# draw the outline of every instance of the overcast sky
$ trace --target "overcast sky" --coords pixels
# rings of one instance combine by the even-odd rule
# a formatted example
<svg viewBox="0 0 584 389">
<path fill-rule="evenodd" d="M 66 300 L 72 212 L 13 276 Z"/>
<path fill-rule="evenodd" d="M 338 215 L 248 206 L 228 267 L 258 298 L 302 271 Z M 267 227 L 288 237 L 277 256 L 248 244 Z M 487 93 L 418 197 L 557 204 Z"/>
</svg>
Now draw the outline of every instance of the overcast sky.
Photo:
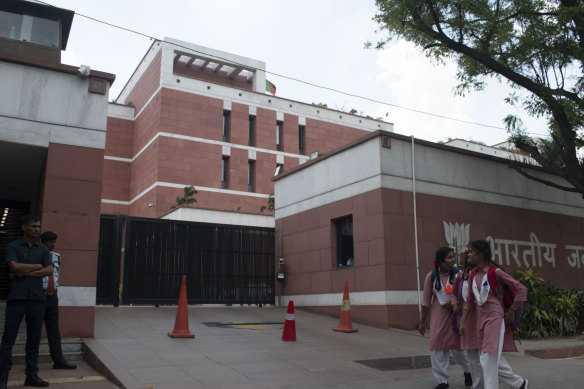
<svg viewBox="0 0 584 389">
<path fill-rule="evenodd" d="M 382 51 L 363 48 L 366 41 L 376 42 L 382 36 L 376 34 L 377 26 L 372 20 L 376 10 L 374 0 L 204 0 L 45 0 L 49 4 L 76 11 L 67 47 L 62 57 L 63 62 L 74 65 L 88 65 L 93 69 L 116 74 L 116 80 L 110 91 L 110 99 L 116 98 L 151 44 L 150 39 L 84 18 L 81 14 L 161 39 L 169 37 L 267 62 L 266 71 L 394 105 L 385 105 L 307 85 L 268 73 L 267 78 L 277 86 L 277 96 L 308 103 L 321 102 L 332 108 L 349 110 L 353 108 L 363 113 L 393 123 L 396 133 L 432 141 L 445 141 L 448 137 L 470 139 L 491 145 L 505 141 L 508 137 L 501 120 L 509 113 L 521 113 L 503 102 L 509 90 L 505 83 L 491 79 L 486 90 L 463 97 L 454 95 L 456 67 L 452 65 L 436 66 L 408 42 L 395 42 Z M 541 120 L 529 120 L 524 115 L 529 133 L 545 135 L 547 125 Z M 415 110 L 492 126 L 499 129 L 463 123 L 411 111 Z"/>
</svg>

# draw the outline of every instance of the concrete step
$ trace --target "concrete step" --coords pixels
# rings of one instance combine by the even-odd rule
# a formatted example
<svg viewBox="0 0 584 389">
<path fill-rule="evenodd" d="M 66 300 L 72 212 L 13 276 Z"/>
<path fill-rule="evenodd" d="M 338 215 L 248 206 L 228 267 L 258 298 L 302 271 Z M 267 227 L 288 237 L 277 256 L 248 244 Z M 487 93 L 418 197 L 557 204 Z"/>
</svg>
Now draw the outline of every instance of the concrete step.
<svg viewBox="0 0 584 389">
<path fill-rule="evenodd" d="M 78 361 L 83 359 L 84 353 L 82 338 L 63 338 L 61 342 L 64 356 L 67 361 Z M 23 340 L 17 340 L 13 349 L 13 364 L 25 364 L 25 339 Z M 39 356 L 38 363 L 52 362 L 50 356 L 49 347 L 46 339 L 42 339 L 39 348 Z"/>
</svg>

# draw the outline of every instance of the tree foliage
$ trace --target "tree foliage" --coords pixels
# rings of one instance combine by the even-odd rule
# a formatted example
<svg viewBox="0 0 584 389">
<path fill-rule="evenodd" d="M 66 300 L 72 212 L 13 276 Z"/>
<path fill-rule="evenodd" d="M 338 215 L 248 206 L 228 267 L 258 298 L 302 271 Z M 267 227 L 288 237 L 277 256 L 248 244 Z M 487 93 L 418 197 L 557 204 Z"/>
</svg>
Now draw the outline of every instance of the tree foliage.
<svg viewBox="0 0 584 389">
<path fill-rule="evenodd" d="M 584 114 L 583 110 L 584 66 L 584 0 L 376 0 L 378 11 L 374 19 L 388 35 L 376 45 L 380 49 L 393 38 L 403 38 L 423 49 L 426 55 L 440 62 L 450 57 L 457 62 L 459 84 L 456 92 L 462 95 L 474 90 L 481 90 L 489 77 L 508 81 L 515 91 L 505 100 L 510 104 L 522 106 L 530 116 L 547 118 L 550 137 L 542 139 L 531 138 L 518 116 L 509 115 L 503 120 L 516 147 L 528 153 L 547 171 L 565 179 L 570 185 L 565 185 L 535 177 L 522 169 L 519 164 L 512 166 L 525 176 L 562 190 L 584 194 L 584 162 L 582 156 Z"/>
<path fill-rule="evenodd" d="M 262 212 L 262 213 L 266 210 L 271 213 L 273 214 L 275 207 L 275 200 L 274 193 L 270 193 L 267 200 L 267 205 L 262 205 L 260 208 L 260 212 Z"/>
<path fill-rule="evenodd" d="M 563 336 L 571 336 L 582 332 L 584 313 L 584 292 L 579 289 L 562 289 L 545 280 L 531 269 L 513 272 L 512 276 L 526 287 L 528 298 L 518 330 L 514 333 L 515 337 L 526 339 L 536 339 Z"/>
<path fill-rule="evenodd" d="M 184 187 L 183 192 L 184 192 L 182 196 L 177 196 L 176 199 L 176 206 L 189 206 L 197 202 L 195 198 L 194 199 L 194 195 L 198 193 L 198 192 L 194 186 L 188 186 Z"/>
</svg>

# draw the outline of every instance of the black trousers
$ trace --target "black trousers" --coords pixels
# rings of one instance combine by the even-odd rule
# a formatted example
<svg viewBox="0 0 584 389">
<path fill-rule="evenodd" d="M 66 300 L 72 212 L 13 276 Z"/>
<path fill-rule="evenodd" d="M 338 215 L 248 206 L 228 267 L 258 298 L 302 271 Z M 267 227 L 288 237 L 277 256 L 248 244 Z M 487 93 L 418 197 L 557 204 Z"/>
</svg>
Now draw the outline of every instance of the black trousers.
<svg viewBox="0 0 584 389">
<path fill-rule="evenodd" d="M 45 301 L 27 300 L 18 300 L 14 301 L 7 301 L 6 308 L 4 332 L 0 346 L 0 378 L 6 378 L 12 366 L 12 349 L 17 337 L 19 328 L 23 318 L 26 317 L 27 331 L 27 336 L 25 350 L 26 354 L 25 359 L 26 363 L 26 367 L 25 371 L 27 376 L 38 374 L 38 364 L 39 346 L 45 307 Z"/>
<path fill-rule="evenodd" d="M 46 298 L 44 318 L 44 323 L 46 329 L 51 359 L 55 362 L 64 360 L 61 343 L 61 337 L 59 327 L 59 306 L 57 293 L 56 292 L 52 295 L 47 295 Z"/>
</svg>

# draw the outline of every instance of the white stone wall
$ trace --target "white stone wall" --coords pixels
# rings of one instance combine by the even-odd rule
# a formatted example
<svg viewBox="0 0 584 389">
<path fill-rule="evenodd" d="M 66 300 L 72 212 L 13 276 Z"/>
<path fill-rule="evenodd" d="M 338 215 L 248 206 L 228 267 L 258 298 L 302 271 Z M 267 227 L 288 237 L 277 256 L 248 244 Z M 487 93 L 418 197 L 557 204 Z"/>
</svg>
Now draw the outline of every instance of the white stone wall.
<svg viewBox="0 0 584 389">
<path fill-rule="evenodd" d="M 536 161 L 531 157 L 515 153 L 500 148 L 503 147 L 514 150 L 515 146 L 509 142 L 503 142 L 493 146 L 489 146 L 459 139 L 454 139 L 454 140 L 444 143 L 445 145 L 459 148 L 484 154 L 507 159 L 517 161 L 534 165 L 538 165 Z"/>
<path fill-rule="evenodd" d="M 49 143 L 54 143 L 102 149 L 105 147 L 105 138 L 108 103 L 108 91 L 105 95 L 88 92 L 89 79 L 66 73 L 29 66 L 0 61 L 0 84 L 2 88 L 0 95 L 0 141 L 11 142 L 44 147 L 48 147 Z"/>
<path fill-rule="evenodd" d="M 342 152 L 312 163 L 299 171 L 279 179 L 275 183 L 275 197 L 276 219 L 281 218 L 373 190 L 381 186 L 380 165 L 380 137 L 376 137 Z"/>
<path fill-rule="evenodd" d="M 185 208 L 181 207 L 176 209 L 161 217 L 161 219 L 178 220 L 182 221 L 197 222 L 231 225 L 248 226 L 267 228 L 274 228 L 274 217 L 271 215 L 260 215 L 235 212 L 229 212 L 205 209 L 193 208 Z"/>
<path fill-rule="evenodd" d="M 433 146 L 425 142 L 415 143 L 415 160 L 416 192 L 426 194 L 480 202 L 580 217 L 584 217 L 584 201 L 580 195 L 563 191 L 529 180 L 510 168 L 508 160 L 486 157 L 480 153 L 472 154 Z M 399 138 L 391 138 L 391 148 L 380 147 L 380 137 L 375 137 L 365 142 L 325 159 L 310 164 L 296 172 L 278 179 L 275 183 L 275 197 L 276 219 L 282 218 L 379 188 L 393 189 L 411 192 L 413 187 L 412 174 L 412 147 L 410 141 Z M 535 170 L 529 170 L 530 174 L 562 184 L 567 185 L 561 178 Z"/>
</svg>

